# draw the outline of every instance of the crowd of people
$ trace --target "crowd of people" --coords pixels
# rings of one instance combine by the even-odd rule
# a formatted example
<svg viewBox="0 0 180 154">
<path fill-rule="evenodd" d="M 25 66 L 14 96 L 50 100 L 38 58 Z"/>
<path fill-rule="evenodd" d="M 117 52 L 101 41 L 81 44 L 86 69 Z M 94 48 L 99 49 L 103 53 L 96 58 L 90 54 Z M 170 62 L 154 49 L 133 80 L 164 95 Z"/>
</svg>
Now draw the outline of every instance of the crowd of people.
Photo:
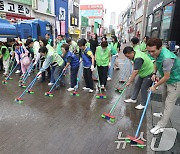
<svg viewBox="0 0 180 154">
<path fill-rule="evenodd" d="M 17 69 L 15 73 L 20 73 L 22 79 L 32 62 L 33 66 L 33 70 L 38 70 L 37 75 L 41 82 L 46 81 L 46 74 L 49 81 L 48 85 L 52 86 L 61 74 L 65 74 L 68 68 L 70 67 L 70 78 L 71 84 L 67 91 L 74 91 L 75 87 L 78 83 L 78 73 L 81 67 L 83 67 L 83 76 L 85 83 L 85 87 L 81 88 L 84 90 L 88 90 L 89 94 L 94 92 L 94 87 L 93 80 L 99 80 L 100 84 L 98 88 L 106 92 L 107 81 L 111 81 L 113 77 L 113 69 L 119 69 L 119 61 L 118 57 L 121 46 L 116 36 L 112 36 L 112 42 L 108 42 L 106 36 L 102 37 L 100 44 L 98 41 L 97 34 L 94 34 L 90 40 L 82 39 L 75 41 L 70 38 L 64 39 L 64 36 L 58 35 L 54 46 L 52 39 L 51 41 L 49 34 L 46 34 L 46 36 L 37 40 L 34 40 L 29 36 L 24 44 L 19 37 L 18 39 L 7 39 L 7 42 L 0 42 L 0 58 L 2 59 L 1 68 L 4 68 L 3 76 L 8 76 L 10 69 L 16 65 L 17 65 Z M 154 116 L 161 117 L 161 119 L 155 127 L 151 131 L 151 133 L 156 134 L 160 133 L 166 125 L 173 110 L 176 101 L 180 92 L 180 59 L 172 52 L 162 46 L 162 41 L 157 38 L 150 38 L 146 35 L 140 44 L 138 37 L 133 37 L 131 40 L 131 46 L 126 46 L 123 50 L 123 54 L 131 61 L 133 69 L 132 73 L 129 79 L 126 79 L 126 87 L 130 86 L 135 79 L 135 86 L 131 98 L 124 100 L 127 103 L 136 103 L 138 95 L 141 89 L 141 101 L 135 108 L 139 110 L 144 109 L 147 98 L 149 87 L 151 91 L 155 91 L 160 85 L 164 85 L 163 95 L 164 109 L 164 113 L 154 113 Z M 56 85 L 56 89 L 60 89 L 60 86 L 65 86 L 64 83 L 65 78 L 64 75 Z M 159 71 L 160 79 L 157 75 L 157 69 Z"/>
</svg>

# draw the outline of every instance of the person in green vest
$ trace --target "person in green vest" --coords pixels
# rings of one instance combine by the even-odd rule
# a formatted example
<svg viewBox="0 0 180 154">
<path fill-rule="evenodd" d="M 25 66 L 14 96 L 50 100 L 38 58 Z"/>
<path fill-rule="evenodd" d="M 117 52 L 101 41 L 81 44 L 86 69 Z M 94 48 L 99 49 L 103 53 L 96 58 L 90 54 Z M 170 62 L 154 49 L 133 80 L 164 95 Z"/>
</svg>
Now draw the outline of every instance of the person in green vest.
<svg viewBox="0 0 180 154">
<path fill-rule="evenodd" d="M 87 41 L 86 45 L 89 49 L 90 47 L 90 43 L 91 42 Z"/>
<path fill-rule="evenodd" d="M 113 71 L 114 66 L 116 62 L 116 58 L 118 57 L 118 53 L 120 50 L 120 43 L 118 41 L 116 36 L 112 36 L 112 41 L 109 45 L 109 47 L 111 51 L 111 57 L 112 55 L 111 59 L 111 63 L 110 67 L 108 71 L 108 76 L 107 80 L 110 81 L 112 79 Z M 116 69 L 119 68 L 118 63 L 116 65 Z"/>
<path fill-rule="evenodd" d="M 164 109 L 163 113 L 154 113 L 153 115 L 157 117 L 161 117 L 161 119 L 154 128 L 149 131 L 153 134 L 159 134 L 159 133 L 164 131 L 164 126 L 165 128 L 169 120 L 171 113 L 172 113 L 175 106 L 176 101 L 180 92 L 180 58 L 178 57 L 172 52 L 167 49 L 162 47 L 162 42 L 160 39 L 156 38 L 152 38 L 148 40 L 147 45 L 147 49 L 150 55 L 155 58 L 156 62 L 156 66 L 154 71 L 154 75 L 152 77 L 153 82 L 157 78 L 156 73 L 157 69 L 161 77 L 155 85 L 150 88 L 151 91 L 155 91 L 158 86 L 163 85 L 163 90 L 162 94 L 163 101 L 162 99 Z"/>
<path fill-rule="evenodd" d="M 149 38 L 150 37 L 146 36 L 142 39 L 144 40 L 140 43 L 139 47 L 140 45 L 140 50 L 143 52 L 147 52 L 147 50 L 146 45 Z"/>
<path fill-rule="evenodd" d="M 39 49 L 40 56 L 46 57 L 45 58 L 45 59 L 41 68 L 37 75 L 38 76 L 44 72 L 45 72 L 45 70 L 51 66 L 52 67 L 54 67 L 53 75 L 55 80 L 56 81 L 62 71 L 64 67 L 64 61 L 58 53 L 53 51 L 54 50 L 50 50 L 46 47 L 44 46 Z M 57 83 L 56 88 L 59 88 L 59 83 Z"/>
<path fill-rule="evenodd" d="M 62 35 L 58 35 L 57 38 L 56 44 L 57 42 L 56 46 L 56 50 L 59 55 L 62 55 L 61 46 L 66 43 L 66 40 L 64 40 L 64 36 Z"/>
<path fill-rule="evenodd" d="M 9 67 L 10 55 L 8 48 L 2 43 L 4 42 L 0 42 L 0 59 L 3 58 L 3 66 L 5 70 L 5 72 L 3 73 L 6 77 L 7 76 L 9 72 L 7 71 L 9 71 Z"/>
<path fill-rule="evenodd" d="M 151 78 L 153 74 L 154 68 L 153 62 L 151 60 L 146 54 L 140 51 L 134 51 L 134 49 L 132 47 L 128 46 L 124 48 L 123 52 L 125 56 L 129 59 L 133 61 L 134 65 L 133 71 L 130 77 L 130 78 L 126 84 L 126 86 L 129 86 L 134 80 L 137 75 L 138 75 L 131 98 L 126 100 L 123 100 L 127 103 L 135 103 L 137 102 L 136 98 L 137 99 L 140 89 L 141 91 L 141 100 L 140 104 L 135 107 L 136 109 L 140 110 L 144 109 L 147 98 L 148 90 L 151 85 L 152 85 L 152 81 Z"/>
<path fill-rule="evenodd" d="M 47 33 L 45 36 L 45 37 L 48 42 L 48 44 L 52 46 L 53 48 L 53 41 L 50 37 L 50 34 Z"/>
<path fill-rule="evenodd" d="M 70 38 L 69 37 L 66 41 L 67 44 L 68 42 L 69 47 L 69 51 L 73 52 L 75 54 L 79 54 L 79 48 L 76 42 Z"/>
<path fill-rule="evenodd" d="M 134 51 L 141 51 L 141 49 L 139 45 L 139 39 L 137 37 L 133 37 L 131 40 L 131 43 Z"/>
<path fill-rule="evenodd" d="M 101 44 L 101 46 L 98 46 L 96 49 L 95 55 L 96 63 L 98 71 L 99 78 L 100 82 L 100 86 L 102 86 L 98 88 L 101 88 L 103 90 L 105 90 L 106 82 L 107 82 L 108 70 L 111 57 L 111 53 L 109 48 L 108 47 L 108 42 L 106 41 L 102 41 Z"/>
</svg>

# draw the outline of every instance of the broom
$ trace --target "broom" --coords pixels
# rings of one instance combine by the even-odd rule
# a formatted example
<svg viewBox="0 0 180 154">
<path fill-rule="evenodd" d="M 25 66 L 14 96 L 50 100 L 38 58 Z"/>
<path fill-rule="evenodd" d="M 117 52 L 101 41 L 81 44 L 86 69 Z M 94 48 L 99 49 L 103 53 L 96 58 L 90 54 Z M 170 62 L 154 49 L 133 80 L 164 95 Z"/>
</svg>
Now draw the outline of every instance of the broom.
<svg viewBox="0 0 180 154">
<path fill-rule="evenodd" d="M 110 120 L 111 122 L 115 122 L 115 116 L 112 115 L 112 114 L 114 111 L 116 107 L 122 96 L 126 89 L 126 87 L 125 87 L 122 92 L 120 96 L 119 96 L 117 100 L 113 105 L 109 112 L 108 113 L 104 113 L 100 116 L 103 118 L 107 120 Z"/>
<path fill-rule="evenodd" d="M 135 137 L 133 136 L 128 135 L 127 138 L 129 139 L 126 139 L 126 142 L 130 142 L 132 144 L 136 145 L 141 148 L 144 148 L 144 141 L 141 140 L 137 138 L 142 124 L 144 116 L 145 116 L 145 113 L 146 111 L 151 97 L 152 91 L 149 91 L 145 107 L 142 114 L 139 122 L 138 127 L 135 134 Z M 153 81 L 152 86 L 155 84 Z"/>
<path fill-rule="evenodd" d="M 3 84 L 7 84 L 7 80 L 13 79 L 11 78 L 10 77 L 15 70 L 18 65 L 17 63 L 14 68 L 13 68 L 9 74 L 5 79 L 5 80 L 2 81 Z"/>
<path fill-rule="evenodd" d="M 66 71 L 62 71 L 58 78 L 57 78 L 55 82 L 51 88 L 47 93 L 46 91 L 44 95 L 46 96 L 53 97 L 53 94 L 51 93 L 54 88 L 55 87 L 57 83 L 61 78 L 65 72 Z"/>
<path fill-rule="evenodd" d="M 23 92 L 18 98 L 15 98 L 15 101 L 19 103 L 17 104 L 22 104 L 23 100 L 22 98 L 26 92 L 27 92 L 30 87 L 32 88 L 34 85 L 38 77 L 38 75 L 36 75 L 29 85 L 27 87 Z"/>
</svg>

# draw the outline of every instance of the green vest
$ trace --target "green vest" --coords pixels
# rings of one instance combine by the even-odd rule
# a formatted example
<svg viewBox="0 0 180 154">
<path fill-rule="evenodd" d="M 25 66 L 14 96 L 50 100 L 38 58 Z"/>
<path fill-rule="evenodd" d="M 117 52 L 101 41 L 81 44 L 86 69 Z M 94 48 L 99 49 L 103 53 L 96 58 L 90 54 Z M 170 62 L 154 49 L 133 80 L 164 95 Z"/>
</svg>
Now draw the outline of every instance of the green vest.
<svg viewBox="0 0 180 154">
<path fill-rule="evenodd" d="M 2 49 L 6 49 L 6 51 L 3 55 L 3 60 L 6 61 L 10 56 L 10 54 L 8 48 L 6 46 L 2 46 L 0 50 L 0 54 L 2 54 Z"/>
<path fill-rule="evenodd" d="M 49 47 L 48 45 L 46 46 L 48 50 L 47 56 L 46 57 L 48 57 L 48 56 L 53 56 L 53 59 L 51 63 L 53 64 L 53 63 L 57 63 L 60 67 L 63 64 L 64 61 L 58 53 L 54 51 L 54 49 L 51 46 Z M 51 48 L 50 47 L 51 47 Z"/>
<path fill-rule="evenodd" d="M 88 41 L 86 44 L 86 47 L 90 48 L 90 43 Z"/>
<path fill-rule="evenodd" d="M 111 42 L 111 54 L 113 55 L 117 54 L 118 50 L 117 52 L 118 48 L 117 50 L 118 43 L 117 42 L 115 43 Z"/>
<path fill-rule="evenodd" d="M 174 63 L 173 67 L 172 68 L 170 73 L 170 77 L 168 81 L 167 82 L 166 80 L 167 84 L 172 84 L 178 82 L 180 82 L 180 60 L 175 54 L 171 52 L 167 49 L 166 48 L 162 48 L 162 49 L 159 56 L 156 60 L 156 65 L 159 72 L 162 78 L 164 76 L 163 67 L 163 62 L 165 59 L 169 59 L 170 58 L 175 60 Z"/>
<path fill-rule="evenodd" d="M 152 74 L 154 70 L 154 66 L 153 63 L 149 57 L 144 53 L 140 51 L 136 51 L 135 54 L 134 60 L 132 61 L 135 61 L 137 57 L 138 58 L 142 58 L 144 61 L 138 73 L 141 78 L 147 77 L 147 76 Z"/>
<path fill-rule="evenodd" d="M 108 47 L 103 51 L 102 47 L 100 46 L 98 46 L 96 50 L 96 60 L 97 66 L 108 66 L 109 62 L 110 49 Z"/>
<path fill-rule="evenodd" d="M 57 43 L 57 47 L 56 50 L 59 55 L 62 55 L 61 46 L 67 42 L 64 40 L 62 40 Z"/>
<path fill-rule="evenodd" d="M 137 45 L 133 47 L 133 49 L 136 53 L 136 51 L 141 51 L 140 47 L 141 46 Z"/>
<path fill-rule="evenodd" d="M 144 52 L 148 51 L 146 49 L 146 43 L 143 41 L 139 46 L 141 51 Z"/>
</svg>

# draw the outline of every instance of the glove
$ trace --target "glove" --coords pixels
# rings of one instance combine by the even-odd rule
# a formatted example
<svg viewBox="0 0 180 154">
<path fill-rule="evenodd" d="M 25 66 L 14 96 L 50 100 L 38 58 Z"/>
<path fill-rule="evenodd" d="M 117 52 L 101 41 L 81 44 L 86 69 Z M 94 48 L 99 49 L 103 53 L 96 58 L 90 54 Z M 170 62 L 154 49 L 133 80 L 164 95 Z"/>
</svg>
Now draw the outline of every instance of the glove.
<svg viewBox="0 0 180 154">
<path fill-rule="evenodd" d="M 94 71 L 94 65 L 91 65 L 91 69 L 90 67 L 91 71 Z"/>
</svg>

